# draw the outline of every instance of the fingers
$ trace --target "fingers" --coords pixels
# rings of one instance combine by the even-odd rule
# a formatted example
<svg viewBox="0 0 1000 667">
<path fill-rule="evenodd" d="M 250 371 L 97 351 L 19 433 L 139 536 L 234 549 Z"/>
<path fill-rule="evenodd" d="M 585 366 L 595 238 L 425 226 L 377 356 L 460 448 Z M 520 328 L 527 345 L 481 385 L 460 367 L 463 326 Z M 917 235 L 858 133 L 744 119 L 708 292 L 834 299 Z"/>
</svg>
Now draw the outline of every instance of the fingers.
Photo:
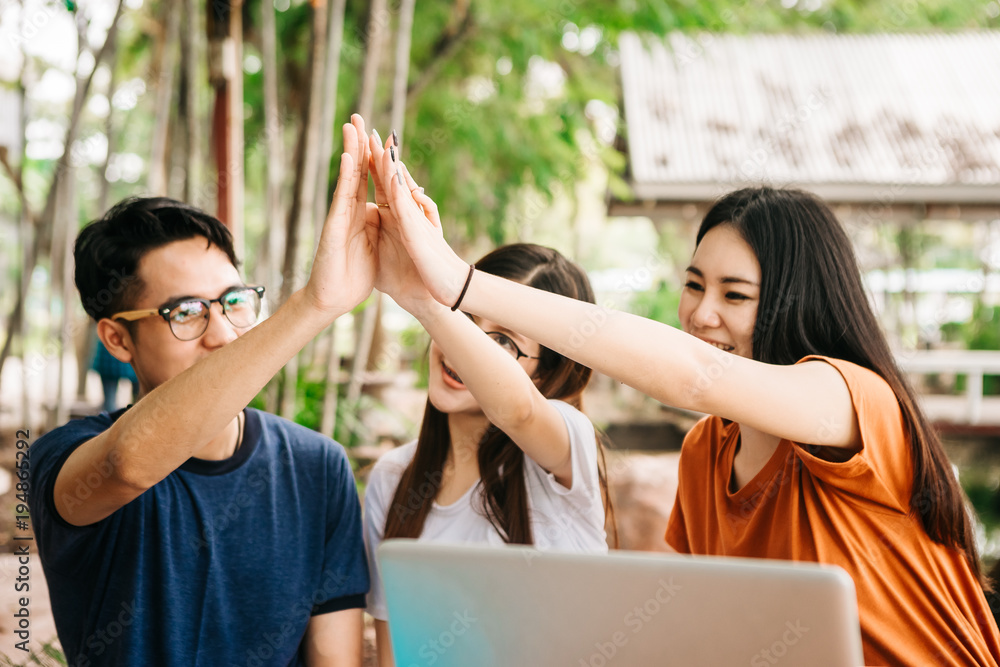
<svg viewBox="0 0 1000 667">
<path fill-rule="evenodd" d="M 400 161 L 399 166 L 402 172 L 403 178 L 411 192 L 418 189 L 421 189 L 412 177 L 405 166 Z"/>
<path fill-rule="evenodd" d="M 350 195 L 348 194 L 351 190 L 352 180 L 356 172 L 356 164 L 351 154 L 345 151 L 341 156 L 341 159 L 337 182 L 337 186 L 334 193 L 333 200 L 328 216 L 334 216 L 345 213 L 350 205 Z"/>
<path fill-rule="evenodd" d="M 367 202 L 368 190 L 369 147 L 363 118 L 357 114 L 353 114 L 351 118 L 351 128 L 353 132 L 352 143 L 356 151 L 355 158 L 357 166 L 357 174 L 358 180 L 355 186 L 355 214 L 363 213 Z M 347 134 L 345 130 L 345 142 Z"/>
<path fill-rule="evenodd" d="M 383 143 L 377 131 L 373 130 L 371 134 L 366 137 L 367 151 L 370 163 L 370 170 L 375 184 L 376 202 L 379 206 L 389 205 L 394 216 L 398 216 L 399 206 L 409 206 L 408 210 L 419 214 L 437 228 L 442 228 L 437 204 L 423 192 L 400 159 L 400 155 L 393 136 L 388 138 Z M 404 193 L 403 200 L 409 200 L 406 205 L 399 201 L 394 201 L 394 194 L 396 187 Z"/>
<path fill-rule="evenodd" d="M 374 128 L 372 134 L 368 137 L 368 141 L 370 153 L 371 171 L 375 187 L 375 203 L 382 205 L 387 204 L 387 195 L 383 184 L 382 171 L 382 162 L 384 150 L 381 143 L 381 139 Z"/>
<path fill-rule="evenodd" d="M 379 211 L 379 207 L 375 204 L 367 201 L 365 208 L 365 221 L 366 225 L 379 229 L 382 229 L 381 220 L 381 216 Z"/>
<path fill-rule="evenodd" d="M 352 155 L 352 157 L 356 158 L 358 150 L 356 129 L 353 125 L 353 116 L 352 118 L 352 123 L 345 124 L 342 126 L 342 130 L 344 146 L 344 153 Z"/>
<path fill-rule="evenodd" d="M 424 193 L 424 189 L 416 183 L 405 164 L 399 164 L 405 180 L 414 200 L 423 211 L 425 216 L 435 227 L 441 228 L 441 224 L 437 205 L 431 198 Z"/>
<path fill-rule="evenodd" d="M 403 212 L 410 213 L 419 213 L 422 217 L 422 213 L 414 200 L 409 188 L 400 184 L 402 181 L 401 170 L 396 170 L 400 163 L 393 159 L 393 155 L 387 151 L 382 157 L 382 172 L 387 181 L 389 198 L 389 202 L 398 218 Z"/>
<path fill-rule="evenodd" d="M 436 228 L 441 229 L 442 227 L 439 215 L 439 211 L 435 201 L 421 191 L 415 192 L 413 194 L 414 201 L 420 206 L 423 211 L 425 216 Z"/>
</svg>

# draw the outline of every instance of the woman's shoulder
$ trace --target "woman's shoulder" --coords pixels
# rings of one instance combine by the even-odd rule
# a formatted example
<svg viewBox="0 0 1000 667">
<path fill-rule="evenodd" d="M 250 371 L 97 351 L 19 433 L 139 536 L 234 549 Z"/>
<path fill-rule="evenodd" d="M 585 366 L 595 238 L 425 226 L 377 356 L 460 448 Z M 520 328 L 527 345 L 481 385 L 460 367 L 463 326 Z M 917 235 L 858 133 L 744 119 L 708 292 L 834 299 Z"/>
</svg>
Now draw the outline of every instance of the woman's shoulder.
<svg viewBox="0 0 1000 667">
<path fill-rule="evenodd" d="M 414 440 L 403 445 L 393 448 L 378 458 L 373 467 L 370 479 L 374 479 L 384 477 L 397 477 L 401 476 L 403 472 L 413 459 L 416 451 L 417 441 Z"/>
<path fill-rule="evenodd" d="M 810 355 L 799 360 L 797 364 L 816 362 L 822 362 L 834 367 L 844 379 L 851 394 L 856 407 L 862 401 L 869 406 L 881 409 L 888 408 L 895 408 L 898 412 L 898 398 L 887 380 L 873 370 L 854 362 L 842 359 L 820 355 Z"/>
<path fill-rule="evenodd" d="M 547 399 L 549 403 L 560 413 L 568 424 L 575 425 L 593 433 L 594 427 L 589 417 L 576 407 L 565 401 L 558 399 Z"/>
</svg>

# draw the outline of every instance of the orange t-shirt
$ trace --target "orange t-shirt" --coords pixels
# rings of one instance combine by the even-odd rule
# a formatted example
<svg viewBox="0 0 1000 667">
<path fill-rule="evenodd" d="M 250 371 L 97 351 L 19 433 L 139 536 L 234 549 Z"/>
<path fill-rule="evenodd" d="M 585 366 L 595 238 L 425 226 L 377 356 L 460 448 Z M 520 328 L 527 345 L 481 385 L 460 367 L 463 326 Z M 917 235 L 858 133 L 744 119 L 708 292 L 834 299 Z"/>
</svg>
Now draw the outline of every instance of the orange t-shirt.
<svg viewBox="0 0 1000 667">
<path fill-rule="evenodd" d="M 828 563 L 841 566 L 854 578 L 866 665 L 996 665 L 1000 650 L 1000 635 L 983 593 L 962 553 L 932 541 L 909 509 L 912 481 L 910 446 L 896 398 L 888 384 L 877 374 L 849 362 L 821 357 L 806 357 L 829 362 L 846 379 L 862 435 L 863 449 L 845 462 L 829 462 L 812 455 L 805 446 L 783 439 L 772 457 L 746 486 L 734 493 L 729 491 L 730 474 L 739 439 L 739 425 L 711 415 L 698 423 L 685 438 L 679 465 L 679 487 L 666 534 L 667 543 L 681 553 L 770 558 Z"/>
</svg>

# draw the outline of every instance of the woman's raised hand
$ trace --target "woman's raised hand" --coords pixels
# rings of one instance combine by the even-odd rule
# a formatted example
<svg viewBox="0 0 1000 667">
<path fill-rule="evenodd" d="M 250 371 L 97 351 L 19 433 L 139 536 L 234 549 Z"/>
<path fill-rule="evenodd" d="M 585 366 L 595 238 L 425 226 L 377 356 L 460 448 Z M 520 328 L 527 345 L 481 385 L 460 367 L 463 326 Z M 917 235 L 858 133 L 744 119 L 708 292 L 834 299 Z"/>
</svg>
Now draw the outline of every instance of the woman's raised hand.
<svg viewBox="0 0 1000 667">
<path fill-rule="evenodd" d="M 379 208 L 380 214 L 388 210 L 392 215 L 382 217 L 382 223 L 396 232 L 427 290 L 438 302 L 450 306 L 457 300 L 469 272 L 469 265 L 453 251 L 444 239 L 436 204 L 416 184 L 401 161 L 395 147 L 393 151 L 384 150 L 380 159 L 376 159 L 375 150 L 372 146 L 374 172 L 377 190 L 381 185 L 388 200 L 389 208 Z"/>
<path fill-rule="evenodd" d="M 372 165 L 371 171 L 375 185 L 375 198 L 380 218 L 378 248 L 378 271 L 375 283 L 376 288 L 388 294 L 402 307 L 419 317 L 418 311 L 425 311 L 429 307 L 438 305 L 423 283 L 421 276 L 407 253 L 401 235 L 399 225 L 388 203 L 380 166 L 383 159 L 391 163 L 393 155 L 398 148 L 395 144 L 395 137 L 390 137 L 383 148 L 376 131 L 368 138 Z M 414 196 L 423 203 L 425 214 L 437 219 L 436 208 L 430 198 L 420 192 L 414 192 Z M 411 188 L 417 191 L 417 186 L 411 180 Z"/>
</svg>

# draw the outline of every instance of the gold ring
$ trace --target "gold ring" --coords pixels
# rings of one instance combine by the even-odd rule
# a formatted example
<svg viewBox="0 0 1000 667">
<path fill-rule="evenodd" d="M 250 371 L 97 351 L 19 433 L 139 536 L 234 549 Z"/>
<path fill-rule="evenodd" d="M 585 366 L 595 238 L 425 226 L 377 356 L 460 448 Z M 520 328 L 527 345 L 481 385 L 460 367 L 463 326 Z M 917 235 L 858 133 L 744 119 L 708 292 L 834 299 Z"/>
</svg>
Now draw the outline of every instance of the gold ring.
<svg viewBox="0 0 1000 667">
<path fill-rule="evenodd" d="M 388 204 L 382 204 L 380 203 L 376 205 L 379 207 L 383 207 L 388 208 L 391 206 Z"/>
</svg>

